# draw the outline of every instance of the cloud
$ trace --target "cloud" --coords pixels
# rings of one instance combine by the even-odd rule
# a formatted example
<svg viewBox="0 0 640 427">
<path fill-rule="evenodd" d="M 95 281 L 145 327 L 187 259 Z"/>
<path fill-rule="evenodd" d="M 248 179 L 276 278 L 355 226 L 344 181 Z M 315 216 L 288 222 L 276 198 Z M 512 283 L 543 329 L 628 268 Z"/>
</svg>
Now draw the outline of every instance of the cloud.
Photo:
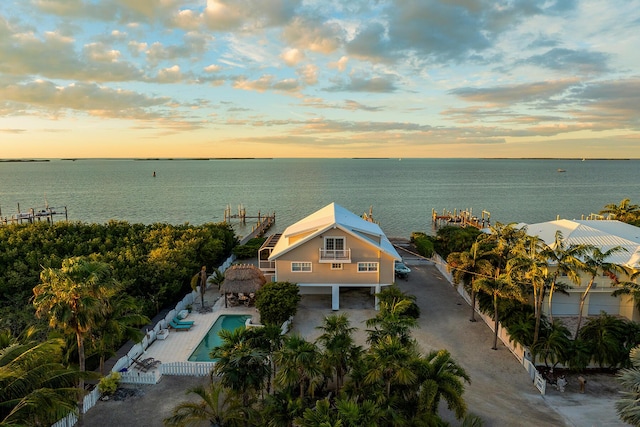
<svg viewBox="0 0 640 427">
<path fill-rule="evenodd" d="M 366 77 L 364 76 L 350 76 L 348 80 L 336 80 L 333 85 L 325 89 L 326 91 L 333 92 L 363 92 L 386 93 L 393 92 L 397 90 L 395 83 L 396 77 L 392 75 L 385 75 L 383 76 Z"/>
<path fill-rule="evenodd" d="M 305 58 L 304 52 L 300 50 L 295 48 L 291 48 L 284 51 L 280 56 L 282 58 L 286 65 L 290 66 L 294 66 L 300 62 Z"/>
<path fill-rule="evenodd" d="M 320 22 L 297 16 L 282 30 L 282 36 L 283 40 L 292 46 L 304 50 L 309 50 L 317 53 L 328 54 L 334 52 L 340 47 L 343 36 L 343 30 L 337 23 L 331 22 Z"/>
<path fill-rule="evenodd" d="M 567 79 L 565 80 L 547 81 L 508 85 L 485 88 L 477 88 L 465 87 L 451 90 L 448 92 L 467 101 L 480 102 L 502 105 L 547 101 L 549 98 L 560 95 L 578 83 L 577 79 Z"/>
<path fill-rule="evenodd" d="M 156 115 L 149 109 L 164 106 L 171 100 L 165 97 L 151 97 L 131 91 L 113 89 L 95 84 L 77 83 L 64 86 L 56 85 L 49 81 L 39 80 L 28 83 L 11 85 L 0 88 L 0 98 L 12 103 L 18 108 L 22 108 L 39 111 L 46 115 L 55 112 L 62 113 L 66 111 L 82 112 L 101 117 L 139 119 L 148 118 Z"/>
<path fill-rule="evenodd" d="M 174 66 L 160 70 L 158 73 L 157 81 L 160 83 L 175 83 L 181 81 L 183 77 L 179 65 L 174 65 Z"/>
<path fill-rule="evenodd" d="M 608 65 L 609 55 L 599 52 L 595 52 L 584 50 L 575 50 L 563 48 L 554 48 L 542 54 L 538 55 L 534 55 L 522 62 L 528 64 L 560 71 L 570 71 L 577 74 L 599 74 L 608 71 Z"/>
<path fill-rule="evenodd" d="M 207 5 L 203 13 L 205 25 L 211 30 L 218 31 L 242 30 L 245 31 L 252 31 L 265 28 L 285 25 L 294 15 L 295 10 L 300 5 L 300 0 L 273 0 L 269 1 L 257 0 L 207 0 Z"/>
<path fill-rule="evenodd" d="M 346 56 L 342 56 L 338 61 L 328 63 L 328 68 L 333 68 L 337 69 L 341 72 L 345 72 L 347 64 L 349 60 L 350 59 Z"/>
<path fill-rule="evenodd" d="M 306 85 L 313 85 L 317 84 L 318 80 L 318 76 L 319 68 L 314 64 L 309 64 L 297 70 L 298 74 Z"/>
<path fill-rule="evenodd" d="M 272 75 L 264 75 L 255 80 L 250 80 L 244 77 L 236 78 L 232 86 L 237 89 L 247 90 L 261 92 L 265 92 L 271 90 L 282 92 L 296 92 L 300 89 L 299 84 L 296 79 L 285 79 L 276 81 Z"/>
</svg>

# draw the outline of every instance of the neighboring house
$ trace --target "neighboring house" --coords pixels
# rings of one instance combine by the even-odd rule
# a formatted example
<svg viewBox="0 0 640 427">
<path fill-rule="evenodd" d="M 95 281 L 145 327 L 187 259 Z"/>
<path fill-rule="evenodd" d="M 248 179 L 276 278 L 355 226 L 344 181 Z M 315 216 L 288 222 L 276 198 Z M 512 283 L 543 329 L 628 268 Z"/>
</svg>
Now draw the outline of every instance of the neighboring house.
<svg viewBox="0 0 640 427">
<path fill-rule="evenodd" d="M 370 288 L 372 293 L 380 293 L 381 287 L 394 284 L 394 262 L 402 259 L 379 226 L 356 215 L 335 203 L 332 203 L 285 229 L 283 233 L 270 236 L 259 250 L 259 266 L 268 280 L 295 283 L 299 286 L 301 294 L 332 294 L 332 310 L 339 310 L 340 289 L 358 287 Z M 376 309 L 379 304 L 376 297 L 375 302 Z"/>
<path fill-rule="evenodd" d="M 527 233 L 532 236 L 538 236 L 548 245 L 553 247 L 557 230 L 561 231 L 565 245 L 580 244 L 588 244 L 599 248 L 603 253 L 614 247 L 619 246 L 627 250 L 615 254 L 606 261 L 614 263 L 633 269 L 640 269 L 640 228 L 616 220 L 558 220 L 527 225 Z M 597 278 L 585 302 L 583 315 L 597 315 L 604 311 L 611 315 L 619 315 L 635 321 L 640 320 L 640 316 L 634 302 L 633 297 L 626 295 L 618 297 L 611 297 L 612 292 L 616 289 L 609 277 L 601 272 Z M 571 286 L 568 296 L 558 292 L 553 294 L 552 314 L 556 316 L 578 316 L 580 298 L 591 277 L 585 273 L 581 273 L 581 284 L 577 286 L 573 284 L 565 277 L 560 276 L 559 280 Z M 629 281 L 628 276 L 619 277 L 619 281 Z"/>
</svg>

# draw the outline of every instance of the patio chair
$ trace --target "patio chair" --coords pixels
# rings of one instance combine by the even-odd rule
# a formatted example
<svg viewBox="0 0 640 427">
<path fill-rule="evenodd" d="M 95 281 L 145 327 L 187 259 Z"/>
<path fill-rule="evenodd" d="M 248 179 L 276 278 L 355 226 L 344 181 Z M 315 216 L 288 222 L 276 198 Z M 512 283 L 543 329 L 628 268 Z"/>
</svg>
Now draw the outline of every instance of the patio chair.
<svg viewBox="0 0 640 427">
<path fill-rule="evenodd" d="M 174 323 L 181 325 L 192 325 L 196 322 L 193 321 L 183 320 L 177 317 L 174 317 L 173 320 Z"/>
<path fill-rule="evenodd" d="M 177 323 L 173 320 L 172 319 L 169 323 L 169 326 L 174 329 L 177 330 L 181 330 L 188 331 L 194 325 L 190 324 L 181 324 Z"/>
<path fill-rule="evenodd" d="M 149 370 L 154 368 L 162 362 L 153 358 L 147 358 L 143 360 L 140 360 L 137 358 L 134 359 L 132 359 L 137 368 L 142 372 L 146 372 Z"/>
</svg>

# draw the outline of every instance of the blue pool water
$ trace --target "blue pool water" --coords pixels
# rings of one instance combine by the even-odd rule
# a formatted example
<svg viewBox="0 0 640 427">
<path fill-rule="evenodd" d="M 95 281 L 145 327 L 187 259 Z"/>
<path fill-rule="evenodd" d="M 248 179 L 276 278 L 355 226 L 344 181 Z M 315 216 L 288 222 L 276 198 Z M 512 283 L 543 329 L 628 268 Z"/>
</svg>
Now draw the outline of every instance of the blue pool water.
<svg viewBox="0 0 640 427">
<path fill-rule="evenodd" d="M 213 360 L 209 357 L 211 350 L 221 345 L 222 341 L 218 334 L 219 331 L 223 329 L 228 330 L 234 330 L 245 325 L 246 320 L 252 317 L 251 315 L 220 315 L 191 355 L 188 360 L 192 361 L 209 362 Z"/>
</svg>

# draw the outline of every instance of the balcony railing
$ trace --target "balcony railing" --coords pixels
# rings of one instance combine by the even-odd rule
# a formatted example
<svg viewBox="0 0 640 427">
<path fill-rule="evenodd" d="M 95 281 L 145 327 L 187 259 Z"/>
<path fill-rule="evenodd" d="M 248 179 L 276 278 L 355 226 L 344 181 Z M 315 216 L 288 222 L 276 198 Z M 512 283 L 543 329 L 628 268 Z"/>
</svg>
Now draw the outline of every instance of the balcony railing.
<svg viewBox="0 0 640 427">
<path fill-rule="evenodd" d="M 275 261 L 261 260 L 259 262 L 259 269 L 263 271 L 275 271 Z"/>
<path fill-rule="evenodd" d="M 320 251 L 319 262 L 322 263 L 351 263 L 351 253 L 350 249 L 332 250 L 321 248 L 318 250 Z"/>
</svg>

